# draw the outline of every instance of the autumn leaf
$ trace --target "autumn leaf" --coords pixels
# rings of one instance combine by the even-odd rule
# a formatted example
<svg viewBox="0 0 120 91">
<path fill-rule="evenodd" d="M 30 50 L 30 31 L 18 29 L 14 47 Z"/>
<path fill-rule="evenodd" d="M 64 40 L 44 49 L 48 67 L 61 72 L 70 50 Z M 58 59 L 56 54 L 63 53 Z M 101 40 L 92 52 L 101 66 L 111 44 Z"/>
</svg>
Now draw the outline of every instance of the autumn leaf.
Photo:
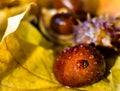
<svg viewBox="0 0 120 91">
<path fill-rule="evenodd" d="M 2 55 L 3 52 L 0 53 L 0 59 L 3 61 L 0 61 L 0 67 L 2 71 L 1 70 L 0 77 L 1 83 L 0 90 L 3 91 L 17 91 L 37 91 L 35 90 L 42 91 L 42 90 L 45 91 L 45 90 L 52 91 L 57 91 L 55 90 L 62 91 L 60 90 L 67 91 L 65 90 L 71 91 L 75 91 L 67 88 L 66 88 L 63 86 L 56 80 L 52 71 L 54 69 L 52 69 L 54 61 L 54 51 L 51 49 L 47 49 L 42 46 L 39 46 L 22 39 L 18 36 L 17 35 L 21 33 L 16 31 L 5 38 L 2 42 L 0 46 L 1 51 L 4 51 L 5 55 L 6 53 L 6 58 L 3 53 Z M 20 24 L 24 27 L 27 27 L 28 23 L 23 22 Z M 33 27 L 30 23 L 29 25 L 30 31 L 32 31 L 36 28 L 30 28 Z M 34 32 L 31 34 L 35 34 Z M 24 33 L 26 32 L 25 30 Z"/>
<path fill-rule="evenodd" d="M 52 76 L 54 74 L 50 74 L 52 73 L 50 69 L 52 68 L 53 59 L 53 55 L 52 50 L 45 50 L 45 49 L 41 47 L 37 47 L 28 43 L 28 44 L 21 41 L 11 36 L 5 40 L 5 43 L 9 52 L 13 58 L 12 65 L 12 69 L 10 69 L 11 72 L 13 68 L 14 70 L 14 71 L 9 73 L 9 75 L 8 76 L 4 76 L 4 79 L 2 79 L 2 83 L 0 84 L 7 84 L 12 87 L 15 88 L 27 89 L 27 88 L 31 89 L 35 89 L 42 88 L 48 84 L 48 87 L 53 85 L 54 87 L 55 82 L 50 80 L 52 79 Z M 11 44 L 12 41 L 14 41 L 15 42 Z M 4 73 L 7 74 L 7 72 Z M 10 83 L 8 82 L 11 81 Z M 44 53 L 44 57 L 43 55 Z M 34 82 L 34 86 L 33 84 Z"/>
<path fill-rule="evenodd" d="M 24 12 L 15 16 L 9 17 L 8 20 L 7 26 L 5 32 L 3 36 L 1 36 L 3 41 L 5 37 L 14 32 L 15 32 L 20 24 L 21 21 L 29 11 L 31 7 L 32 3 L 30 3 L 27 7 Z M 3 18 L 4 18 L 4 17 L 3 16 Z"/>
<path fill-rule="evenodd" d="M 119 79 L 120 71 L 120 55 L 119 55 L 116 60 L 114 66 L 112 67 L 110 73 L 111 71 L 110 77 L 110 81 L 111 89 L 114 91 L 119 91 L 120 89 L 120 77 Z"/>
<path fill-rule="evenodd" d="M 4 10 L 0 10 L 0 17 L 3 17 L 1 18 L 0 19 L 0 40 L 1 40 L 3 36 L 7 26 L 7 21 L 8 15 L 7 11 L 9 10 L 5 9 L 2 9 Z"/>
<path fill-rule="evenodd" d="M 118 60 L 120 60 L 119 57 L 115 60 L 114 61 L 116 61 L 116 63 L 111 70 L 110 76 L 109 80 L 108 77 L 104 78 L 97 82 L 88 86 L 77 88 L 70 88 L 59 83 L 54 76 L 53 71 L 53 67 L 56 55 L 57 52 L 62 50 L 65 47 L 57 45 L 56 45 L 50 41 L 49 41 L 40 33 L 38 29 L 33 26 L 29 21 L 23 19 L 26 14 L 26 8 L 25 11 L 12 17 L 12 18 L 17 17 L 20 18 L 18 20 L 14 25 L 17 28 L 10 28 L 14 26 L 11 26 L 10 26 L 6 28 L 6 24 L 4 28 L 0 28 L 2 32 L 3 29 L 5 33 L 4 35 L 4 32 L 1 36 L 2 40 L 0 46 L 0 91 L 97 91 L 109 91 L 112 89 L 110 88 L 117 90 L 115 91 L 119 91 L 119 68 L 118 70 L 119 64 L 120 64 Z M 6 23 L 7 17 L 8 19 L 6 12 L 5 14 L 1 13 L 0 16 L 3 14 L 5 20 L 2 21 Z M 18 16 L 22 14 L 22 17 L 18 17 Z M 9 33 L 7 29 L 11 29 Z M 113 60 L 114 59 L 112 59 L 110 58 L 112 62 Z M 0 26 L 2 25 L 0 21 Z M 107 61 L 110 62 L 110 60 Z"/>
<path fill-rule="evenodd" d="M 53 43 L 49 41 L 47 41 L 37 28 L 36 28 L 29 23 L 30 22 L 23 21 L 22 22 L 15 33 L 20 39 L 25 41 L 36 45 L 43 46 L 45 48 L 51 48 L 53 45 Z"/>
<path fill-rule="evenodd" d="M 0 46 L 1 51 L 0 54 L 1 55 L 0 58 L 2 61 L 0 61 L 0 66 L 1 70 L 0 77 L 1 83 L 0 90 L 3 91 L 45 91 L 86 91 L 84 90 L 91 91 L 96 91 L 96 89 L 101 89 L 98 91 L 109 91 L 109 83 L 104 80 L 102 80 L 99 82 L 89 86 L 80 88 L 68 88 L 64 86 L 63 86 L 58 82 L 54 76 L 53 71 L 53 66 L 55 58 L 54 54 L 55 54 L 56 51 L 51 48 L 46 46 L 50 46 L 52 47 L 50 42 L 45 39 L 39 32 L 35 27 L 28 22 L 24 21 L 23 20 L 20 24 L 20 25 L 17 30 L 13 33 L 9 34 L 2 42 Z M 6 57 L 4 56 L 6 53 Z M 43 43 L 43 44 L 40 43 L 44 42 Z"/>
<path fill-rule="evenodd" d="M 29 3 L 31 4 L 26 4 L 28 5 L 24 4 L 17 7 L 15 7 L 8 9 L 7 7 L 2 9 L 0 9 L 0 18 L 1 16 L 0 23 L 0 42 L 5 37 L 11 33 L 15 31 L 16 31 L 16 30 L 18 27 L 21 21 L 29 12 L 31 8 L 34 4 L 35 3 Z M 6 4 L 10 4 L 8 3 L 13 4 L 11 3 L 12 1 L 13 0 L 9 1 L 2 1 L 4 0 L 0 1 L 0 7 L 2 3 L 3 5 Z"/>
<path fill-rule="evenodd" d="M 53 51 L 48 49 L 44 49 L 43 47 L 37 46 L 34 45 L 23 41 L 18 38 L 16 38 L 16 35 L 12 34 L 11 34 L 4 40 L 1 46 L 1 50 L 5 50 L 3 51 L 7 54 L 6 58 L 4 55 L 4 60 L 0 61 L 0 63 L 2 63 L 5 65 L 0 65 L 2 69 L 3 68 L 4 69 L 0 76 L 1 82 L 1 86 L 7 86 L 9 91 L 9 88 L 22 89 L 37 89 L 50 88 L 58 86 L 57 82 L 56 80 L 51 80 L 55 78 L 54 77 L 51 68 L 52 70 L 52 65 L 54 60 L 53 53 Z M 44 53 L 44 57 L 43 55 Z M 0 90 L 2 91 L 2 89 Z"/>
</svg>

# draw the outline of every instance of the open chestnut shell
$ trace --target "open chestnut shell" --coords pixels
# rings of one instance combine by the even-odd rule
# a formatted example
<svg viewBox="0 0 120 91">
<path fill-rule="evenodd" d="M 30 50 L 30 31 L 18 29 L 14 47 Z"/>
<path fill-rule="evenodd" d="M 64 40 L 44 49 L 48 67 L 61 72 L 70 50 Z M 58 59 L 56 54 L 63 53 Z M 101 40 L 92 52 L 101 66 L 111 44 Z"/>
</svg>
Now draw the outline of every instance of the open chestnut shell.
<svg viewBox="0 0 120 91">
<path fill-rule="evenodd" d="M 50 40 L 56 43 L 61 44 L 74 44 L 73 35 L 72 33 L 66 34 L 63 33 L 63 34 L 58 33 L 53 30 L 53 28 L 51 28 L 51 21 L 52 17 L 56 14 L 67 13 L 69 12 L 67 10 L 63 8 L 59 10 L 53 9 L 48 10 L 48 9 L 45 8 L 43 9 L 42 10 L 39 22 L 39 26 L 41 31 L 44 36 L 45 34 L 45 38 L 46 37 Z"/>
</svg>

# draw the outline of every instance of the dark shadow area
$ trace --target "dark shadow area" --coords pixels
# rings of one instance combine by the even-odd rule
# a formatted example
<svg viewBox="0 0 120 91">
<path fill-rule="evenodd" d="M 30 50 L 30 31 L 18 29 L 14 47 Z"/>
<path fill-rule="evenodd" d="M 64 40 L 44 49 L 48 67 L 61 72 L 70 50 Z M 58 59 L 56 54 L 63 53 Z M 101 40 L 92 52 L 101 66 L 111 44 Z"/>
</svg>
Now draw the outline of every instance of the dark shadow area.
<svg viewBox="0 0 120 91">
<path fill-rule="evenodd" d="M 113 49 L 105 47 L 99 47 L 101 46 L 97 47 L 97 48 L 103 55 L 105 59 L 106 64 L 106 68 L 105 77 L 109 75 L 110 71 L 110 70 L 115 63 L 116 60 L 119 54 L 119 52 L 117 52 Z"/>
</svg>

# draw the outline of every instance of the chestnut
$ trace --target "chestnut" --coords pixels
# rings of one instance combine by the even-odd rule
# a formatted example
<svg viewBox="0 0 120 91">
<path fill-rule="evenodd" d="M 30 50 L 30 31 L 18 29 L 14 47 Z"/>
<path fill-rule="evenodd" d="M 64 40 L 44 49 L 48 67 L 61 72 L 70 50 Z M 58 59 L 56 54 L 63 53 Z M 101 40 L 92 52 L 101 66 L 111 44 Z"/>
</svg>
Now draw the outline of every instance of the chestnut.
<svg viewBox="0 0 120 91">
<path fill-rule="evenodd" d="M 98 81 L 101 79 L 105 71 L 106 66 L 103 55 L 94 47 L 89 45 L 83 44 L 78 44 L 80 45 L 75 45 L 77 46 L 70 47 L 62 51 L 60 55 L 59 54 L 55 61 L 53 69 L 53 71 L 57 80 L 62 84 L 66 86 L 72 87 L 76 87 L 88 85 Z"/>
<path fill-rule="evenodd" d="M 59 14 L 55 14 L 52 18 L 50 22 L 50 25 L 52 29 L 55 33 L 62 34 L 71 34 L 73 31 L 73 26 L 78 24 L 78 23 L 76 19 L 72 14 L 68 13 L 59 13 L 61 14 L 57 13 Z"/>
</svg>

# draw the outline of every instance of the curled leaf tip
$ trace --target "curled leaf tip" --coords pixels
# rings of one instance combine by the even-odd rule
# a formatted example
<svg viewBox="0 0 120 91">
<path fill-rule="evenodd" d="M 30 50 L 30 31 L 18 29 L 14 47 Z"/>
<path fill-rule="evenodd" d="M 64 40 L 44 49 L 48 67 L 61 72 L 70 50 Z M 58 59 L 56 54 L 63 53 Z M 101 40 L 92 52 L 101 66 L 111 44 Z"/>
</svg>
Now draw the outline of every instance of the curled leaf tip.
<svg viewBox="0 0 120 91">
<path fill-rule="evenodd" d="M 0 42 L 4 40 L 5 38 L 6 37 L 10 34 L 16 31 L 20 24 L 22 20 L 25 16 L 25 14 L 26 16 L 29 11 L 30 11 L 31 7 L 34 3 L 30 3 L 26 8 L 25 11 L 19 14 L 8 18 L 8 24 L 4 34 L 3 35 L 1 40 L 0 41 Z"/>
</svg>

